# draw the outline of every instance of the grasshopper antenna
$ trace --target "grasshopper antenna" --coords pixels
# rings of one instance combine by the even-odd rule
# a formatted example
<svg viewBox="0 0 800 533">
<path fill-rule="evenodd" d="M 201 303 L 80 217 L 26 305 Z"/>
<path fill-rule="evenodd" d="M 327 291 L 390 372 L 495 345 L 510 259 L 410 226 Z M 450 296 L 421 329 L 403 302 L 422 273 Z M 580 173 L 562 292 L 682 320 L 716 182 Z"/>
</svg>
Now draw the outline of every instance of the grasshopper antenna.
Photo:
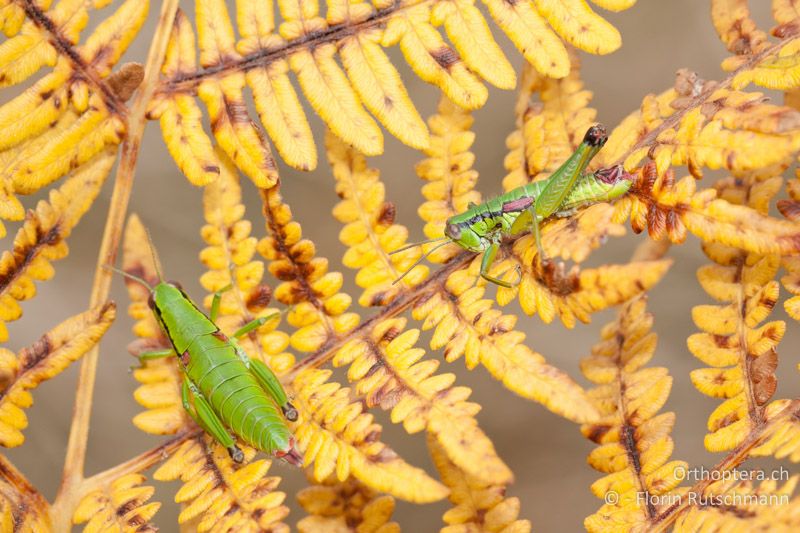
<svg viewBox="0 0 800 533">
<path fill-rule="evenodd" d="M 449 239 L 445 242 L 443 242 L 432 248 L 432 249 L 425 253 L 416 261 L 399 277 L 393 281 L 392 286 L 398 283 L 418 265 L 424 260 L 432 253 L 438 249 L 450 243 Z M 448 239 L 445 237 L 443 238 L 433 240 L 436 241 L 444 239 Z M 434 242 L 432 241 L 424 241 L 427 242 Z M 422 242 L 417 244 L 423 244 Z"/>
<path fill-rule="evenodd" d="M 434 242 L 436 242 L 449 238 L 444 236 L 442 237 L 429 239 L 414 243 L 410 243 L 398 249 L 389 252 L 389 255 L 391 255 L 402 252 L 415 247 Z"/>
<path fill-rule="evenodd" d="M 147 288 L 152 291 L 153 287 L 144 279 L 138 276 L 129 273 L 121 269 L 115 267 L 111 265 L 106 264 L 102 267 L 113 272 L 120 274 L 125 277 L 141 284 Z"/>
<path fill-rule="evenodd" d="M 147 237 L 154 268 L 158 276 L 160 282 L 164 281 L 156 255 L 154 246 L 151 234 L 148 228 L 145 227 Z"/>
</svg>

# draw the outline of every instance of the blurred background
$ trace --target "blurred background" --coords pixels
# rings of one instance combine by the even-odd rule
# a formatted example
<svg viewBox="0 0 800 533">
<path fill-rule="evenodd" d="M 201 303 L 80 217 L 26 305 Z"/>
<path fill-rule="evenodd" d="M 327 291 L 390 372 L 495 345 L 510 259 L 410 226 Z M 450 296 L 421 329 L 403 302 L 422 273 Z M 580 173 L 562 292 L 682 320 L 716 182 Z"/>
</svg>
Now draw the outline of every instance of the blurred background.
<svg viewBox="0 0 800 533">
<path fill-rule="evenodd" d="M 582 529 L 583 520 L 603 503 L 591 494 L 588 486 L 602 476 L 586 465 L 586 456 L 596 446 L 582 437 L 577 426 L 508 391 L 480 367 L 470 372 L 460 360 L 440 368 L 457 374 L 459 383 L 473 388 L 472 400 L 483 405 L 478 421 L 517 478 L 507 494 L 522 499 L 521 518 L 530 519 L 536 531 L 566 531 Z M 581 55 L 586 88 L 593 90 L 597 119 L 612 129 L 625 115 L 638 108 L 644 96 L 671 88 L 676 70 L 687 66 L 707 80 L 725 77 L 718 65 L 727 54 L 711 23 L 708 3 L 696 0 L 640 0 L 636 6 L 621 14 L 597 11 L 619 29 L 623 38 L 623 48 L 608 56 Z M 703 450 L 706 419 L 719 402 L 702 396 L 690 383 L 689 371 L 702 365 L 686 350 L 686 337 L 697 330 L 689 316 L 692 305 L 711 302 L 696 282 L 695 271 L 706 262 L 696 239 L 690 236 L 684 246 L 674 247 L 668 255 L 675 261 L 667 277 L 651 292 L 649 304 L 660 339 L 652 365 L 668 367 L 675 383 L 664 411 L 677 412 L 674 458 L 710 469 L 721 457 Z M 157 123 L 150 123 L 143 142 L 131 206 L 151 231 L 168 278 L 179 280 L 198 302 L 205 294 L 197 281 L 203 269 L 197 255 L 204 246 L 199 234 L 203 221 L 200 189 L 192 187 L 178 170 L 164 147 Z M 133 338 L 122 279 L 116 277 L 111 295 L 119 304 L 119 318 L 102 342 L 86 469 L 89 476 L 163 442 L 132 427 L 131 418 L 141 410 L 131 397 L 136 384 L 128 370 L 134 361 L 125 348 Z M 69 257 L 57 263 L 55 279 L 38 286 L 38 297 L 23 304 L 24 318 L 10 324 L 11 350 L 29 345 L 48 329 L 86 308 L 112 184 L 110 178 L 97 202 L 71 236 Z M 57 491 L 68 434 L 79 365 L 75 365 L 35 391 L 24 447 L 5 451 L 13 463 L 51 500 Z M 329 214 L 337 199 L 326 159 L 321 152 L 318 169 L 304 174 L 281 166 L 282 192 L 307 236 L 316 243 L 318 255 L 331 259 L 331 269 L 345 272 L 345 290 L 357 298 L 352 272 L 340 265 L 344 247 L 338 242 L 339 223 Z M 501 191 L 506 135 L 513 129 L 515 93 L 491 89 L 486 107 L 474 113 L 476 167 L 480 174 L 478 186 L 485 198 Z M 527 344 L 586 387 L 577 363 L 597 340 L 600 328 L 614 317 L 614 310 L 593 315 L 593 323 L 568 330 L 557 321 L 546 327 L 538 318 L 521 315 L 517 327 L 528 334 Z M 422 223 L 415 212 L 422 199 L 414 165 L 423 157 L 385 132 L 386 154 L 370 160 L 370 165 L 381 169 L 389 200 L 398 204 L 397 222 L 410 228 L 411 239 L 422 239 Z M 384 428 L 384 440 L 409 462 L 433 472 L 422 434 L 411 436 L 389 422 L 385 412 L 374 411 Z M 422 507 L 398 502 L 394 517 L 406 531 L 437 531 L 450 504 L 446 501 Z M 797 394 L 798 327 L 793 323 L 780 347 L 779 385 L 776 397 Z M 423 118 L 435 111 L 439 90 L 418 80 L 395 47 L 389 52 Z M 625 262 L 645 236 L 629 234 L 613 240 L 591 257 L 588 265 Z M 304 515 L 293 495 L 307 483 L 303 475 L 291 467 L 275 463 L 270 474 L 284 477 L 281 487 L 293 512 L 286 521 L 293 526 Z M 177 505 L 171 502 L 178 484 L 156 483 L 156 499 L 164 504 L 154 520 L 165 531 L 176 531 Z M 152 2 L 150 19 L 124 60 L 143 62 L 160 3 Z M 264 236 L 258 196 L 248 180 L 242 183 L 255 236 Z M 764 30 L 772 25 L 767 1 L 750 2 L 754 18 Z M 523 59 L 498 28 L 491 29 L 515 66 Z M 318 146 L 322 148 L 322 124 L 307 107 Z M 787 319 L 781 306 L 777 306 L 773 319 Z M 359 310 L 356 301 L 353 308 L 369 318 L 375 310 Z M 92 20 L 95 25 L 107 11 L 100 11 Z M 514 302 L 505 312 L 519 312 Z M 704 186 L 717 177 L 709 172 Z M 2 102 L 13 96 L 4 91 Z"/>
</svg>

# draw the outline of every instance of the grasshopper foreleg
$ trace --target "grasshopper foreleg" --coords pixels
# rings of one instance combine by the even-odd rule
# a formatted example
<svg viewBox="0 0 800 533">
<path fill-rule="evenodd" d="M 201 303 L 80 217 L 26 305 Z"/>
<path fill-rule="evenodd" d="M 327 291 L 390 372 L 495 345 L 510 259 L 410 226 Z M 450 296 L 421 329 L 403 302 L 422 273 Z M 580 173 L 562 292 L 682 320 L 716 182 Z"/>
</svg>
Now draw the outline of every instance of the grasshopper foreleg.
<svg viewBox="0 0 800 533">
<path fill-rule="evenodd" d="M 268 321 L 278 315 L 276 314 L 278 313 L 265 316 L 254 319 L 246 324 L 234 333 L 233 336 L 234 338 L 239 339 L 246 335 L 252 331 L 260 327 Z"/>
<path fill-rule="evenodd" d="M 516 268 L 518 278 L 514 283 L 510 283 L 498 278 L 489 275 L 489 271 L 493 263 L 499 248 L 499 243 L 494 242 L 484 251 L 481 263 L 480 275 L 488 281 L 506 288 L 512 288 L 518 285 L 521 280 L 521 270 L 518 264 Z"/>
<path fill-rule="evenodd" d="M 217 415 L 200 390 L 186 377 L 183 379 L 182 394 L 182 398 L 183 406 L 196 423 L 206 432 L 226 448 L 233 461 L 237 463 L 242 463 L 244 459 L 244 455 L 242 451 L 236 444 Z M 193 406 L 190 397 L 193 401 Z"/>
<path fill-rule="evenodd" d="M 143 352 L 139 354 L 138 359 L 142 362 L 155 359 L 164 358 L 174 354 L 173 348 L 164 348 L 162 349 L 158 349 L 150 350 Z"/>
<path fill-rule="evenodd" d="M 220 307 L 222 295 L 227 291 L 232 289 L 232 285 L 230 284 L 215 292 L 212 301 L 209 318 L 212 322 L 216 322 L 216 320 L 219 314 Z"/>
</svg>

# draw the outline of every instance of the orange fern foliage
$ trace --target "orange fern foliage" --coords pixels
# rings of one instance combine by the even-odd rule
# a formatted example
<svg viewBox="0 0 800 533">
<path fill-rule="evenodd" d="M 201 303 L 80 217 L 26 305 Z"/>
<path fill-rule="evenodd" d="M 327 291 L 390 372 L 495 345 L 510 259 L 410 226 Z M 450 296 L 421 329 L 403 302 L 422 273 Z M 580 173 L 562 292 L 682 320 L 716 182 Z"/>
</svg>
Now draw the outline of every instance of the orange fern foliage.
<svg viewBox="0 0 800 533">
<path fill-rule="evenodd" d="M 481 258 L 443 237 L 447 219 L 484 200 L 495 179 L 479 181 L 474 146 L 498 140 L 479 137 L 472 128 L 492 86 L 510 90 L 519 83 L 513 131 L 505 137 L 504 191 L 547 178 L 569 157 L 599 115 L 581 77 L 582 53 L 605 55 L 622 46 L 621 34 L 582 0 L 428 0 L 318 1 L 195 0 L 192 12 L 179 10 L 177 0 L 164 0 L 145 64 L 117 64 L 148 17 L 149 3 L 136 0 L 0 0 L 0 86 L 20 88 L 0 109 L 0 220 L 20 226 L 0 261 L 0 343 L 0 416 L 0 446 L 22 446 L 34 388 L 83 358 L 61 487 L 50 503 L 5 456 L 0 456 L 0 523 L 3 531 L 64 531 L 81 523 L 86 531 L 156 531 L 159 525 L 155 482 L 182 481 L 175 495 L 181 528 L 202 531 L 271 531 L 391 533 L 408 519 L 408 511 L 396 513 L 396 498 L 414 504 L 450 501 L 439 525 L 444 532 L 530 532 L 529 503 L 514 486 L 513 456 L 492 439 L 492 426 L 456 360 L 471 370 L 481 366 L 507 390 L 577 424 L 595 445 L 587 463 L 601 474 L 588 491 L 605 502 L 582 523 L 589 531 L 676 531 L 795 530 L 798 525 L 797 475 L 755 483 L 733 476 L 752 456 L 800 462 L 800 398 L 777 397 L 779 345 L 793 323 L 769 318 L 781 302 L 791 318 L 800 319 L 800 173 L 784 183 L 783 174 L 800 156 L 800 2 L 772 0 L 773 29 L 760 29 L 745 0 L 711 0 L 711 24 L 728 52 L 723 80 L 704 80 L 683 68 L 670 89 L 646 96 L 616 128 L 587 171 L 620 168 L 632 187 L 614 203 L 598 202 L 541 222 L 541 250 L 531 232 L 503 236 L 488 274 L 516 285 L 494 288 L 481 275 Z M 135 338 L 127 350 L 135 356 L 175 347 L 147 303 L 163 269 L 141 219 L 127 213 L 145 121 L 158 120 L 164 144 L 189 183 L 203 188 L 198 312 L 214 309 L 221 340 L 258 321 L 237 340 L 244 369 L 257 360 L 271 368 L 298 413 L 285 422 L 297 454 L 264 458 L 232 431 L 245 456 L 238 463 L 187 414 L 181 389 L 189 379 L 178 357 L 146 359 L 133 370 L 136 428 L 165 440 L 152 449 L 92 475 L 84 473 L 99 341 L 116 316 L 108 295 L 119 242 Z M 122 147 L 88 310 L 64 321 L 25 349 L 13 350 L 7 324 L 22 318 L 23 307 L 68 253 L 66 240 L 99 195 Z M 688 337 L 687 349 L 705 365 L 686 375 L 650 363 L 656 352 L 651 289 L 669 274 L 671 245 L 691 246 L 690 232 L 712 262 L 698 271 L 699 284 L 715 303 L 698 305 L 690 313 L 699 330 Z M 280 161 L 300 170 L 317 169 L 319 157 L 305 103 L 325 123 L 325 153 L 340 201 L 331 209 L 343 248 L 341 264 L 322 256 L 290 207 L 300 202 L 281 187 Z M 675 381 L 689 379 L 701 393 L 722 401 L 709 415 L 705 450 L 723 454 L 705 477 L 683 485 L 690 462 L 673 459 L 675 412 L 662 412 Z M 547 354 L 521 326 L 533 316 L 576 330 L 610 307 L 617 312 L 580 368 L 593 387 L 587 390 L 567 372 L 560 354 Z M 398 199 L 372 159 L 385 149 L 382 127 L 413 150 L 423 198 L 417 210 L 427 242 L 408 243 L 415 223 L 398 219 L 409 198 Z M 416 76 L 442 91 L 437 109 L 424 121 L 389 50 L 395 45 Z M 624 236 L 627 222 L 644 242 L 631 259 L 605 264 L 592 255 L 612 237 Z M 499 28 L 520 51 L 526 62 L 517 73 L 493 34 Z M 404 449 L 424 432 L 429 457 L 414 457 Z M 636 0 L 592 0 L 601 9 L 624 11 Z M 788 91 L 783 105 L 748 86 Z M 307 486 L 293 495 L 281 478 L 298 479 Z M 245 211 L 248 196 L 261 200 L 260 212 Z M 25 194 L 43 197 L 25 214 Z M 305 515 L 289 513 L 295 496 Z"/>
</svg>

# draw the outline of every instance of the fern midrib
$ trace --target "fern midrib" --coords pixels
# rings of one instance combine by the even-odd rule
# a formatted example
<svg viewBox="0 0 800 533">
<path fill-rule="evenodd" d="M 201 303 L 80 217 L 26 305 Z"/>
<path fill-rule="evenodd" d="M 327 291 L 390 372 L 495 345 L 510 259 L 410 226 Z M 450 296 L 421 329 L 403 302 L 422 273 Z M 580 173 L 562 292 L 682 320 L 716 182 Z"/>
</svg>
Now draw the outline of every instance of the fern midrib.
<svg viewBox="0 0 800 533">
<path fill-rule="evenodd" d="M 275 217 L 269 204 L 269 192 L 262 190 L 263 210 L 270 232 L 282 255 L 285 259 L 291 263 L 295 274 L 295 279 L 302 287 L 307 301 L 313 305 L 317 311 L 318 316 L 321 322 L 325 325 L 329 339 L 334 339 L 338 338 L 331 322 L 330 318 L 324 310 L 324 306 L 317 296 L 295 259 L 289 251 L 285 241 L 285 237 L 282 226 L 275 221 Z M 323 347 L 331 342 L 326 341 Z"/>
<path fill-rule="evenodd" d="M 287 58 L 294 52 L 304 48 L 314 48 L 322 44 L 339 41 L 385 22 L 394 14 L 420 4 L 432 2 L 434 0 L 411 0 L 401 4 L 400 0 L 396 0 L 392 6 L 375 12 L 369 17 L 359 22 L 334 25 L 322 31 L 305 35 L 274 49 L 264 49 L 242 56 L 238 59 L 203 68 L 193 73 L 180 73 L 172 78 L 162 81 L 162 89 L 158 92 L 187 91 L 192 90 L 206 79 L 214 77 L 223 77 L 229 73 L 242 72 L 259 67 L 266 67 L 279 60 Z"/>
<path fill-rule="evenodd" d="M 30 219 L 39 222 L 36 227 L 37 233 L 37 238 L 31 246 L 26 246 L 21 252 L 16 249 L 12 252 L 15 259 L 14 263 L 15 269 L 8 275 L 4 276 L 0 276 L 0 295 L 4 295 L 14 282 L 26 272 L 31 264 L 41 253 L 44 248 L 48 246 L 55 246 L 62 241 L 63 237 L 60 232 L 61 219 L 57 220 L 50 229 L 45 232 L 41 231 L 40 219 L 34 214 L 35 219 Z"/>
<path fill-rule="evenodd" d="M 625 334 L 620 334 L 620 330 L 618 329 L 617 338 L 617 348 L 614 360 L 617 372 L 616 380 L 617 384 L 616 391 L 617 396 L 618 414 L 621 426 L 620 435 L 620 443 L 625 451 L 628 459 L 628 466 L 633 472 L 639 495 L 644 493 L 646 500 L 646 506 L 644 507 L 648 521 L 652 520 L 657 514 L 654 504 L 650 501 L 650 493 L 641 469 L 641 456 L 637 448 L 637 443 L 635 439 L 635 433 L 636 427 L 629 422 L 628 415 L 628 406 L 625 396 L 627 386 L 624 368 L 621 358 L 624 343 L 627 337 Z M 622 328 L 622 315 L 620 315 L 618 328 Z"/>
<path fill-rule="evenodd" d="M 75 71 L 80 72 L 80 77 L 88 81 L 102 93 L 104 101 L 110 112 L 125 118 L 127 117 L 127 107 L 118 98 L 108 85 L 96 74 L 91 66 L 79 54 L 72 43 L 64 37 L 50 18 L 37 6 L 33 4 L 32 0 L 14 0 L 25 11 L 27 18 L 43 31 L 51 36 L 50 41 L 60 55 L 67 57 L 72 64 Z"/>
<path fill-rule="evenodd" d="M 470 252 L 461 252 L 431 276 L 411 289 L 402 292 L 389 304 L 383 307 L 381 311 L 371 317 L 346 334 L 334 338 L 317 351 L 306 357 L 294 365 L 287 379 L 291 380 L 304 369 L 318 367 L 329 361 L 344 344 L 355 338 L 369 340 L 373 327 L 379 322 L 395 316 L 403 312 L 430 293 L 436 290 L 439 285 L 443 284 L 451 273 L 466 267 L 474 259 L 474 254 Z"/>
</svg>

